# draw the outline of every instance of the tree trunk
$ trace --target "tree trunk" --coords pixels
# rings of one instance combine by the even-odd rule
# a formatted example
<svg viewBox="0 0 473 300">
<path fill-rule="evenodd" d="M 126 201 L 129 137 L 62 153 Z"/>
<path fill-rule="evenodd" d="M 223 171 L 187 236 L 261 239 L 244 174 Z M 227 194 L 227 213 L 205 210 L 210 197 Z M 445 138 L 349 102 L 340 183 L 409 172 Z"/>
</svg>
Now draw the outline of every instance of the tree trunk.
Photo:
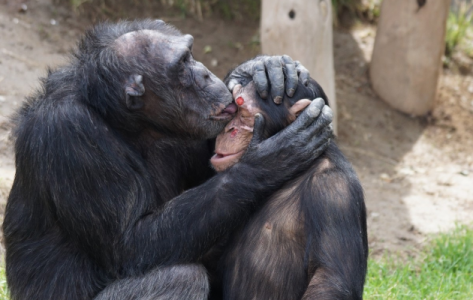
<svg viewBox="0 0 473 300">
<path fill-rule="evenodd" d="M 381 7 L 381 11 L 370 69 L 371 82 L 375 91 L 382 99 L 393 107 L 405 113 L 413 115 L 423 115 L 429 112 L 433 107 L 436 96 L 438 80 L 441 69 L 441 58 L 445 48 L 445 40 L 446 20 L 449 12 L 450 0 L 384 0 Z"/>
<path fill-rule="evenodd" d="M 276 55 L 286 54 L 299 61 L 309 70 L 312 77 L 321 85 L 328 97 L 330 105 L 334 113 L 334 125 L 335 133 L 337 128 L 335 88 L 333 54 L 333 45 L 331 0 L 263 0 L 262 5 L 261 28 L 261 36 L 262 50 L 263 54 Z"/>
</svg>

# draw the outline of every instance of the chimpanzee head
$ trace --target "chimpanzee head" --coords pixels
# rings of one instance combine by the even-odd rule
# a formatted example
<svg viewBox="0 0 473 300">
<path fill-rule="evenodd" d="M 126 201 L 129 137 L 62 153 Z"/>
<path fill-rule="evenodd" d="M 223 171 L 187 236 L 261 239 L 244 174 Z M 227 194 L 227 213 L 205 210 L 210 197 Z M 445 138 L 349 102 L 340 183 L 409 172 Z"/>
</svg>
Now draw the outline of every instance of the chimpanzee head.
<svg viewBox="0 0 473 300">
<path fill-rule="evenodd" d="M 83 72 L 81 87 L 81 92 L 85 99 L 101 113 L 113 125 L 132 132 L 151 128 L 165 135 L 196 138 L 201 139 L 215 137 L 232 117 L 236 111 L 233 107 L 226 108 L 232 101 L 232 97 L 225 84 L 199 62 L 195 61 L 192 56 L 193 36 L 183 35 L 177 30 L 161 21 L 141 21 L 116 24 L 104 24 L 97 26 L 89 32 L 79 46 L 78 58 L 79 72 Z"/>
<path fill-rule="evenodd" d="M 308 85 L 306 86 L 300 82 L 293 97 L 288 97 L 284 94 L 283 104 L 279 105 L 274 104 L 274 102 L 261 99 L 257 93 L 253 82 L 248 83 L 245 87 L 238 85 L 234 88 L 233 95 L 237 112 L 233 119 L 228 123 L 223 131 L 217 136 L 215 150 L 215 154 L 211 159 L 211 163 L 215 170 L 219 172 L 224 170 L 237 163 L 246 150 L 253 136 L 253 130 L 255 118 L 255 114 L 260 113 L 264 116 L 265 122 L 265 138 L 270 137 L 294 121 L 299 114 L 316 98 L 323 98 L 328 105 L 327 97 L 324 92 L 317 82 L 310 78 Z"/>
</svg>

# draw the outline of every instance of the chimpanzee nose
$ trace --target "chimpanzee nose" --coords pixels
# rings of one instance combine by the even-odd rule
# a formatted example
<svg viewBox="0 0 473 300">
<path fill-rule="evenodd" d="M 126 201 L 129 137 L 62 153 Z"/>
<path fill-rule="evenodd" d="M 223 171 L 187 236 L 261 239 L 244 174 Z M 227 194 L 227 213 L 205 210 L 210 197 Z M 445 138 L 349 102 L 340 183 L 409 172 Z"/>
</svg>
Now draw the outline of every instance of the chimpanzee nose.
<svg viewBox="0 0 473 300">
<path fill-rule="evenodd" d="M 202 84 L 206 85 L 212 83 L 214 80 L 215 75 L 212 74 L 202 63 L 198 62 L 197 61 L 195 66 L 194 73 L 194 74 L 197 81 L 201 81 Z"/>
</svg>

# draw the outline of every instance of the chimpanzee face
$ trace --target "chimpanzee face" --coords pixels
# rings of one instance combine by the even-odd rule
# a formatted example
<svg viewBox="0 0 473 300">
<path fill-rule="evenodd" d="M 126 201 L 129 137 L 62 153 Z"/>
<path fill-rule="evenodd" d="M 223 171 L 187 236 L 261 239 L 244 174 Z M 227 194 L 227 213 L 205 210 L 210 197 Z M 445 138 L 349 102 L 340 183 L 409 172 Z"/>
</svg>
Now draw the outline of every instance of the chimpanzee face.
<svg viewBox="0 0 473 300">
<path fill-rule="evenodd" d="M 201 63 L 193 59 L 192 52 L 193 38 L 189 35 L 168 35 L 155 30 L 142 30 L 128 33 L 116 40 L 116 51 L 126 59 L 128 64 L 136 67 L 126 82 L 125 87 L 127 98 L 126 104 L 129 109 L 134 110 L 157 128 L 174 136 L 190 137 L 202 139 L 215 137 L 232 118 L 236 111 L 235 107 L 229 105 L 232 101 L 232 96 L 222 81 L 213 74 Z"/>
<path fill-rule="evenodd" d="M 253 136 L 253 131 L 255 119 L 255 114 L 260 113 L 265 117 L 266 123 L 266 127 L 282 128 L 296 119 L 296 116 L 312 101 L 305 99 L 300 100 L 290 107 L 289 101 L 285 101 L 284 104 L 278 105 L 271 102 L 266 104 L 258 95 L 253 82 L 251 82 L 244 87 L 240 85 L 235 86 L 233 92 L 233 96 L 235 100 L 235 107 L 238 109 L 236 114 L 233 118 L 226 126 L 222 132 L 217 136 L 215 150 L 215 154 L 211 159 L 211 163 L 214 169 L 218 172 L 223 171 L 237 163 L 245 152 L 250 143 Z"/>
</svg>

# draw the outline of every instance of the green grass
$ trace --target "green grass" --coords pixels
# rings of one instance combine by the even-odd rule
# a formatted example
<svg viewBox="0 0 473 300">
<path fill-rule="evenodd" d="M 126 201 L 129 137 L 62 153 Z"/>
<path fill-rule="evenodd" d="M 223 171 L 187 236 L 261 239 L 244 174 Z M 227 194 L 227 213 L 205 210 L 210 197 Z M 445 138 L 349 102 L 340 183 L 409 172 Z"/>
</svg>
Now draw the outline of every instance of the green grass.
<svg viewBox="0 0 473 300">
<path fill-rule="evenodd" d="M 425 246 L 423 251 L 416 258 L 405 261 L 395 256 L 386 256 L 380 259 L 370 259 L 368 265 L 368 274 L 365 288 L 364 299 L 370 300 L 375 299 L 389 300 L 394 299 L 433 300 L 466 300 L 473 299 L 473 227 L 458 226 L 453 232 L 437 235 Z M 4 265 L 0 265 L 0 300 L 9 300 L 6 282 Z"/>
<path fill-rule="evenodd" d="M 473 299 L 473 229 L 464 226 L 460 226 L 451 233 L 438 235 L 427 245 L 419 256 L 406 262 L 396 257 L 385 257 L 379 260 L 369 260 L 367 281 L 365 287 L 365 299 L 407 299 L 464 300 Z"/>
<path fill-rule="evenodd" d="M 9 299 L 8 295 L 7 282 L 6 284 L 5 269 L 3 262 L 0 266 L 0 300 L 7 300 Z"/>
<path fill-rule="evenodd" d="M 469 32 L 473 29 L 472 25 L 473 17 L 471 10 L 473 9 L 473 4 L 464 2 L 455 1 L 458 2 L 458 10 L 451 10 L 448 15 L 445 40 L 446 46 L 445 53 L 447 57 L 451 55 L 456 48 L 466 42 L 467 36 Z"/>
</svg>

